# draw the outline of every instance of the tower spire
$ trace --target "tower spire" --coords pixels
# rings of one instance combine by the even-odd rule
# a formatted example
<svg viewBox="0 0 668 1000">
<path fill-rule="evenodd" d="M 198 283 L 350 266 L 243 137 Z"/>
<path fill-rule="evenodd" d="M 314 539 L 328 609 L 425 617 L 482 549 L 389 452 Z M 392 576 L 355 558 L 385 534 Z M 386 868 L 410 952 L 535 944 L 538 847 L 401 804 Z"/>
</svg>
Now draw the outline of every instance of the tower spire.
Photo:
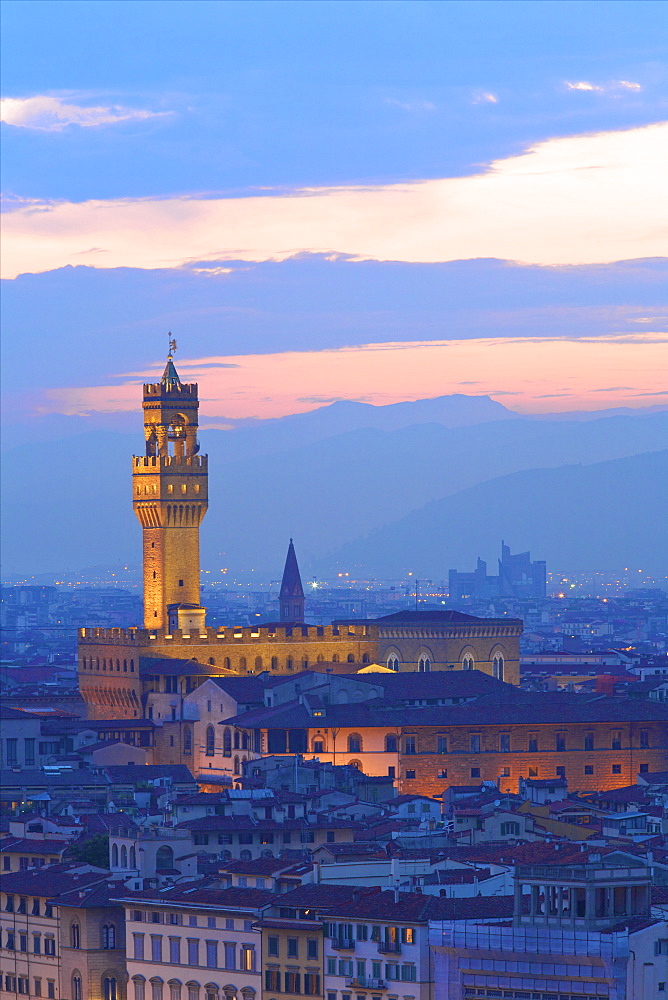
<svg viewBox="0 0 668 1000">
<path fill-rule="evenodd" d="M 161 383 L 165 388 L 174 389 L 181 386 L 180 379 L 172 359 L 174 354 L 177 349 L 177 342 L 172 336 L 171 332 L 168 333 L 169 343 L 169 348 L 166 366 L 161 379 Z"/>
<path fill-rule="evenodd" d="M 280 621 L 285 622 L 304 622 L 304 593 L 292 537 L 290 538 L 279 596 L 280 610 Z"/>
</svg>

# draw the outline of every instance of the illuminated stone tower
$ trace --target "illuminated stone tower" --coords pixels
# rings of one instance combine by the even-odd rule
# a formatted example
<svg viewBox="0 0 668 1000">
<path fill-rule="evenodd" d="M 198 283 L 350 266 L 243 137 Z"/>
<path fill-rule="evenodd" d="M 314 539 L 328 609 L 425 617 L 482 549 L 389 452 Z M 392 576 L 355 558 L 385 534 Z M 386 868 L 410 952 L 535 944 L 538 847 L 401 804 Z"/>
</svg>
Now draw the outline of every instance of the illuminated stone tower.
<svg viewBox="0 0 668 1000">
<path fill-rule="evenodd" d="M 207 457 L 198 454 L 198 384 L 182 384 L 172 361 L 175 342 L 170 340 L 170 352 L 161 381 L 143 386 L 143 406 L 146 455 L 133 457 L 133 507 L 143 530 L 144 623 L 147 629 L 204 625 L 204 609 L 200 608 L 199 527 L 208 507 L 208 484 Z"/>
</svg>

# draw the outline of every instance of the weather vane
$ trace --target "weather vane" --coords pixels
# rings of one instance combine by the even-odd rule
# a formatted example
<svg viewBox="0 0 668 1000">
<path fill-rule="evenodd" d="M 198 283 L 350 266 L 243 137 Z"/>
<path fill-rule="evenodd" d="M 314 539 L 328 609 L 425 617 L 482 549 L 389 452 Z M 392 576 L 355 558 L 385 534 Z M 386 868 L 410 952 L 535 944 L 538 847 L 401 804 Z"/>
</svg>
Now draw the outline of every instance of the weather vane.
<svg viewBox="0 0 668 1000">
<path fill-rule="evenodd" d="M 177 344 L 176 339 L 172 338 L 171 330 L 168 334 L 169 340 L 169 357 L 171 358 L 177 349 Z"/>
</svg>

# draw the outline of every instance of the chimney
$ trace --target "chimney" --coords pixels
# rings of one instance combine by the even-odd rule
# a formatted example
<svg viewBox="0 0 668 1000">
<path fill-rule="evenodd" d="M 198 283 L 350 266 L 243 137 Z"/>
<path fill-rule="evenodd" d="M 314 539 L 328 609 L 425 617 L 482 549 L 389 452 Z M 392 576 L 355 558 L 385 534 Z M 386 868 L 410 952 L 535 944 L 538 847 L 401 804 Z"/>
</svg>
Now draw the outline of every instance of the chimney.
<svg viewBox="0 0 668 1000">
<path fill-rule="evenodd" d="M 358 902 L 361 898 L 361 892 L 359 888 L 355 887 L 353 890 L 352 896 L 353 902 Z"/>
</svg>

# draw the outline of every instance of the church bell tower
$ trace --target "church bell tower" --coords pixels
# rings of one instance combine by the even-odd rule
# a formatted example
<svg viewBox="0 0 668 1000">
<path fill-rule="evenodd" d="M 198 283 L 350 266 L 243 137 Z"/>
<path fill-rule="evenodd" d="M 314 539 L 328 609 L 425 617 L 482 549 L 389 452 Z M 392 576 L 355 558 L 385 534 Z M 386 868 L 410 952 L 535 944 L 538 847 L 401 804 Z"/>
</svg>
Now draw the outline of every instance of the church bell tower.
<svg viewBox="0 0 668 1000">
<path fill-rule="evenodd" d="M 199 527 L 208 507 L 208 458 L 198 454 L 198 385 L 181 383 L 172 359 L 177 342 L 170 340 L 169 356 L 160 382 L 143 385 L 143 401 L 145 456 L 133 456 L 133 507 L 143 530 L 143 564 L 144 624 L 147 629 L 162 629 L 204 624 L 204 610 L 200 606 Z"/>
</svg>

